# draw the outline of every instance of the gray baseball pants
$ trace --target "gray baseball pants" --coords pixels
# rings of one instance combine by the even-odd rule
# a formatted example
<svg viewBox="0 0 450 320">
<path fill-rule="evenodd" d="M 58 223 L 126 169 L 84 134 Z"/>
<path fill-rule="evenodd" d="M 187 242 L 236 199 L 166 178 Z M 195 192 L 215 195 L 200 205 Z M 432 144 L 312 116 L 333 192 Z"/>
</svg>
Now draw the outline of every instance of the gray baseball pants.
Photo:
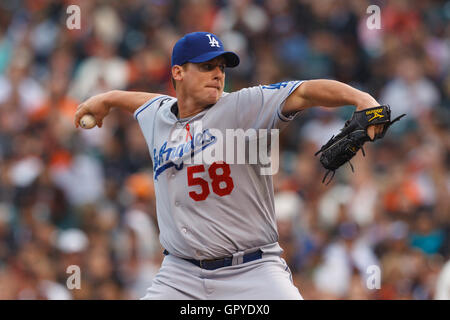
<svg viewBox="0 0 450 320">
<path fill-rule="evenodd" d="M 284 259 L 280 257 L 282 250 L 277 243 L 259 248 L 264 252 L 261 259 L 239 264 L 233 260 L 233 265 L 213 270 L 205 270 L 183 259 L 170 254 L 165 257 L 159 271 L 142 300 L 188 300 L 192 299 L 199 300 L 299 300 L 303 299 L 297 288 L 293 284 L 291 272 Z M 244 252 L 233 255 L 239 256 Z"/>
</svg>

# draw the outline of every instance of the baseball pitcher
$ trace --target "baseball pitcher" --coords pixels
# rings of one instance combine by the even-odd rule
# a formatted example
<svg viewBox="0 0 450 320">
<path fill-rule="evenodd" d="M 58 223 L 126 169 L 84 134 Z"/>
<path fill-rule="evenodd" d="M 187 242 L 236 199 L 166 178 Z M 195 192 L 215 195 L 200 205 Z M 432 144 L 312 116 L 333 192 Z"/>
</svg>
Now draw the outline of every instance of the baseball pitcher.
<svg viewBox="0 0 450 320">
<path fill-rule="evenodd" d="M 195 32 L 183 36 L 173 47 L 171 74 L 177 97 L 157 93 L 112 91 L 92 97 L 79 106 L 74 121 L 77 128 L 81 119 L 88 115 L 95 118 L 95 122 L 100 128 L 104 118 L 114 106 L 133 113 L 144 135 L 152 159 L 160 240 L 165 256 L 159 272 L 155 277 L 144 299 L 303 299 L 298 289 L 294 286 L 291 273 L 285 261 L 280 257 L 282 250 L 279 245 L 274 208 L 274 198 L 271 174 L 261 174 L 261 162 L 235 163 L 224 156 L 217 161 L 192 161 L 197 157 L 217 147 L 230 130 L 250 131 L 280 129 L 302 111 L 313 106 L 334 107 L 349 105 L 356 105 L 356 112 L 337 137 L 322 148 L 321 164 L 333 171 L 346 162 L 362 147 L 363 143 L 382 137 L 391 123 L 389 106 L 380 106 L 372 96 L 337 81 L 327 80 L 292 81 L 247 88 L 231 93 L 224 92 L 225 70 L 239 65 L 239 58 L 234 52 L 225 51 L 221 41 L 216 35 L 205 32 Z M 258 136 L 246 139 L 246 146 L 253 139 L 263 139 Z M 247 152 L 234 147 L 233 152 Z M 222 147 L 222 151 L 229 152 L 229 148 Z"/>
</svg>

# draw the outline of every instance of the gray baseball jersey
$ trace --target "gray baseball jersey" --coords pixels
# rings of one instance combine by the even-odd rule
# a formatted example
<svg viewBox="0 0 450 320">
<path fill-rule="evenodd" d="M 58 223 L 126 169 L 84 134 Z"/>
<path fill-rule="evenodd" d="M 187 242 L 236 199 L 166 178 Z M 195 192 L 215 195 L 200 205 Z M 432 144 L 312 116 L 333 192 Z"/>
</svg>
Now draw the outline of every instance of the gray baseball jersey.
<svg viewBox="0 0 450 320">
<path fill-rule="evenodd" d="M 148 146 L 153 163 L 158 223 L 160 230 L 160 242 L 170 253 L 181 258 L 212 259 L 231 255 L 235 252 L 257 247 L 278 241 L 273 199 L 272 175 L 260 175 L 260 164 L 230 164 L 224 163 L 202 164 L 186 164 L 186 155 L 190 155 L 193 150 L 201 153 L 207 150 L 214 140 L 209 130 L 214 129 L 226 135 L 226 129 L 279 129 L 295 116 L 285 117 L 280 111 L 287 97 L 300 85 L 302 81 L 290 81 L 266 86 L 257 86 L 230 93 L 224 93 L 215 105 L 190 118 L 184 119 L 177 119 L 177 99 L 166 95 L 159 96 L 152 99 L 137 109 L 134 114 L 140 126 Z M 184 138 L 180 139 L 179 132 L 184 132 Z"/>
</svg>

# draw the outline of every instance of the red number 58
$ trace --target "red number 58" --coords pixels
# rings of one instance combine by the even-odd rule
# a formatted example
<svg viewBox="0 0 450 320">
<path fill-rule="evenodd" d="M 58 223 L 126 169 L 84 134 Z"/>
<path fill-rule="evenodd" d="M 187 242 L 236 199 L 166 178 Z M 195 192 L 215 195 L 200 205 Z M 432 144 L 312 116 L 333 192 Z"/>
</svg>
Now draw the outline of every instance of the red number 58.
<svg viewBox="0 0 450 320">
<path fill-rule="evenodd" d="M 209 175 L 212 180 L 211 185 L 214 193 L 220 196 L 224 196 L 230 194 L 234 188 L 234 184 L 232 179 L 230 175 L 230 166 L 225 163 L 221 163 L 215 162 L 209 167 L 208 171 Z M 201 192 L 199 193 L 192 191 L 189 192 L 189 196 L 196 201 L 202 201 L 206 199 L 210 193 L 209 185 L 207 181 L 199 177 L 194 177 L 194 173 L 200 173 L 205 171 L 204 165 L 199 165 L 195 166 L 187 167 L 188 186 L 193 186 L 197 185 L 201 187 Z M 217 173 L 218 169 L 223 169 L 221 174 Z M 221 188 L 221 182 L 224 182 L 224 186 Z"/>
</svg>

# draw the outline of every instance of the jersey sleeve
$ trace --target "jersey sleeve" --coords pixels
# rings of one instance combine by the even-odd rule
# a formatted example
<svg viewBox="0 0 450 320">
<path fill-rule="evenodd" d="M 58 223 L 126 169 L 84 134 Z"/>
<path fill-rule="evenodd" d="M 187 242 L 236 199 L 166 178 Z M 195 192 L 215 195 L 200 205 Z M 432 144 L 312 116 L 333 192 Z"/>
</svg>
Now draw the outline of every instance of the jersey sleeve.
<svg viewBox="0 0 450 320">
<path fill-rule="evenodd" d="M 174 98 L 166 95 L 160 95 L 149 100 L 137 109 L 135 110 L 134 115 L 135 118 L 138 122 L 147 144 L 150 150 L 154 149 L 153 148 L 153 134 L 155 122 L 156 114 L 160 106 L 166 102 Z"/>
<path fill-rule="evenodd" d="M 282 114 L 282 109 L 286 100 L 289 96 L 304 81 L 290 81 L 267 85 L 257 86 L 243 89 L 237 92 L 237 96 L 236 111 L 238 127 L 245 129 L 253 128 L 256 129 L 268 129 L 281 128 L 291 120 L 295 118 L 298 113 L 293 114 L 288 117 Z"/>
<path fill-rule="evenodd" d="M 135 110 L 134 115 L 135 119 L 140 123 L 140 118 L 137 117 L 141 114 L 142 114 L 141 118 L 143 117 L 147 119 L 148 115 L 155 111 L 155 108 L 150 108 L 158 101 L 160 101 L 165 98 L 172 98 L 169 96 L 164 95 L 160 95 L 158 96 L 153 98 L 149 100 Z"/>
</svg>

